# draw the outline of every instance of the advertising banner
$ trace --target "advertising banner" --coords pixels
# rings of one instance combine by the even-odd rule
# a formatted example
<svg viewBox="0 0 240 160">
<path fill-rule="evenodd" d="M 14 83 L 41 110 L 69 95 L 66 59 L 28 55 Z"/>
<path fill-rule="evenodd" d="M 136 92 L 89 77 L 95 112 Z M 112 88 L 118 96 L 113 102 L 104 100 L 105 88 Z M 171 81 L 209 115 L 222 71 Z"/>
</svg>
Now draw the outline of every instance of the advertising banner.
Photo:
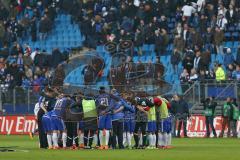
<svg viewBox="0 0 240 160">
<path fill-rule="evenodd" d="M 0 116 L 0 134 L 10 135 L 14 135 L 27 134 L 32 131 L 34 131 L 35 128 L 37 128 L 37 121 L 35 120 L 35 116 Z"/>
<path fill-rule="evenodd" d="M 29 132 L 34 131 L 37 127 L 37 123 L 35 119 L 35 116 L 31 115 L 25 116 L 18 115 L 20 116 L 0 116 L 0 134 L 9 135 L 22 135 L 29 134 Z M 191 137 L 203 137 L 207 134 L 206 133 L 205 116 L 193 116 L 192 115 L 191 120 L 188 120 L 187 125 L 188 136 Z M 215 117 L 214 121 L 214 125 L 217 133 L 219 135 L 221 131 L 222 127 L 222 119 L 219 115 L 219 117 Z M 239 131 L 240 129 L 240 123 L 238 123 L 237 126 L 237 131 Z M 181 129 L 181 131 L 181 136 L 183 133 Z"/>
<path fill-rule="evenodd" d="M 205 116 L 191 116 L 187 123 L 187 135 L 190 137 L 205 137 L 206 135 L 206 129 Z M 221 116 L 218 116 L 214 118 L 214 125 L 217 135 L 219 136 L 221 132 L 222 128 L 222 124 L 223 120 Z M 238 121 L 237 126 L 237 131 L 239 131 L 240 129 L 240 124 Z M 183 130 L 181 130 L 181 135 L 183 135 Z M 227 131 L 227 127 L 225 130 L 225 134 Z M 212 132 L 210 136 L 213 136 Z M 211 133 L 211 129 L 210 127 L 210 131 Z M 177 129 L 177 126 L 176 127 Z"/>
</svg>

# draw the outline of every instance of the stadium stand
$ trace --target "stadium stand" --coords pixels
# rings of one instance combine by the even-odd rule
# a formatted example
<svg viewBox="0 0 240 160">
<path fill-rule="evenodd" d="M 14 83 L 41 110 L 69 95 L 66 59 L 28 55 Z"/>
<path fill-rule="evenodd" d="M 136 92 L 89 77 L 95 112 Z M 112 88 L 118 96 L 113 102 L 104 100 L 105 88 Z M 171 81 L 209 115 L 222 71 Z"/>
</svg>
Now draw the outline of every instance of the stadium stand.
<svg viewBox="0 0 240 160">
<path fill-rule="evenodd" d="M 81 54 L 90 55 L 93 57 L 98 57 L 103 61 L 102 68 L 95 70 L 92 79 L 88 85 L 94 85 L 95 89 L 100 86 L 114 85 L 111 81 L 111 72 L 119 68 L 124 69 L 125 77 L 133 72 L 137 73 L 142 72 L 155 81 L 160 77 L 165 83 L 173 85 L 170 93 L 176 93 L 183 94 L 187 89 L 182 87 L 183 85 L 190 86 L 195 82 L 207 82 L 211 83 L 217 78 L 215 74 L 217 68 L 217 64 L 222 64 L 222 68 L 226 75 L 226 80 L 235 80 L 239 82 L 240 68 L 239 70 L 240 56 L 239 42 L 240 36 L 240 2 L 227 0 L 221 1 L 210 1 L 206 0 L 204 5 L 197 5 L 198 1 L 180 1 L 176 0 L 172 1 L 155 1 L 147 0 L 141 1 L 137 0 L 119 1 L 102 0 L 98 1 L 84 1 L 81 3 L 77 0 L 26 1 L 22 1 L 9 1 L 0 6 L 0 34 L 1 58 L 1 81 L 7 88 L 22 87 L 26 89 L 33 87 L 36 94 L 48 84 L 52 84 L 57 75 L 60 75 L 58 85 L 63 85 L 63 81 L 68 84 L 76 86 L 82 86 L 86 84 L 86 67 L 94 68 L 94 63 L 89 66 L 86 62 L 79 61 L 80 64 L 66 74 L 57 74 L 55 69 L 59 64 L 67 66 L 69 61 L 73 61 L 74 57 L 69 59 L 68 55 L 76 50 Z M 127 40 L 131 41 L 130 53 L 125 51 L 125 61 L 120 62 L 118 58 L 114 58 L 114 54 L 106 48 L 105 44 L 111 43 L 118 44 Z M 149 73 L 147 69 L 152 68 L 158 64 L 165 67 L 163 73 L 159 73 L 153 69 L 154 73 Z M 216 88 L 208 87 L 208 96 L 216 92 Z M 189 17 L 185 6 L 192 7 L 191 15 Z M 137 81 L 130 82 L 127 79 L 119 85 L 126 85 Z M 6 112 L 12 112 L 10 107 L 5 106 Z M 138 67 L 143 64 L 142 70 L 138 71 Z M 181 57 L 176 59 L 175 53 Z M 147 90 L 152 91 L 152 85 Z M 227 93 L 222 97 L 228 97 Z M 198 59 L 197 51 L 201 60 Z M 185 68 L 188 72 L 183 72 Z M 223 21 L 227 22 L 224 26 Z M 135 69 L 129 69 L 130 66 Z M 118 46 L 117 49 L 122 48 Z M 93 50 L 88 51 L 89 48 Z"/>
</svg>

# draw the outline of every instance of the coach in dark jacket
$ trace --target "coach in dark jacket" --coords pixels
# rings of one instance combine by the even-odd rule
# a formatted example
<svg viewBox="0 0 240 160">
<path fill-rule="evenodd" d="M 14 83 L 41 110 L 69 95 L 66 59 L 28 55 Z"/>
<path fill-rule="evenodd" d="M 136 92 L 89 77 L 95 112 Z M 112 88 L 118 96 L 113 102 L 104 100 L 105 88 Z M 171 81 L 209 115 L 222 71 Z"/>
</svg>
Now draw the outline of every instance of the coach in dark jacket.
<svg viewBox="0 0 240 160">
<path fill-rule="evenodd" d="M 189 110 L 187 102 L 181 97 L 178 95 L 174 95 L 173 98 L 175 103 L 173 104 L 175 105 L 174 109 L 176 114 L 175 117 L 176 115 L 176 119 L 178 122 L 178 128 L 177 137 L 180 137 L 180 133 L 181 127 L 183 124 L 184 137 L 187 137 L 187 129 L 186 131 L 187 123 L 187 119 L 189 116 Z"/>
</svg>

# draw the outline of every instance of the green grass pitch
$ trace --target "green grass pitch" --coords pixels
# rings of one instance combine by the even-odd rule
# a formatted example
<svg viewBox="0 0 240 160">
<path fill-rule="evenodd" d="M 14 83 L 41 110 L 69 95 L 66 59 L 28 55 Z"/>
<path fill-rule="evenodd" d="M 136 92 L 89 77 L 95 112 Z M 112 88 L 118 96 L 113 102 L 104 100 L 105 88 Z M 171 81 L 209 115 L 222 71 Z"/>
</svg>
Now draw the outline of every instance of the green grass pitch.
<svg viewBox="0 0 240 160">
<path fill-rule="evenodd" d="M 202 139 L 198 138 L 180 139 L 173 139 L 173 145 L 175 148 L 167 150 L 106 150 L 102 151 L 98 150 L 47 150 L 38 148 L 38 142 L 37 137 L 34 137 L 34 140 L 30 140 L 28 136 L 6 136 L 0 135 L 0 150 L 4 147 L 13 147 L 18 152 L 0 152 L 0 160 L 240 160 L 240 139 Z"/>
</svg>

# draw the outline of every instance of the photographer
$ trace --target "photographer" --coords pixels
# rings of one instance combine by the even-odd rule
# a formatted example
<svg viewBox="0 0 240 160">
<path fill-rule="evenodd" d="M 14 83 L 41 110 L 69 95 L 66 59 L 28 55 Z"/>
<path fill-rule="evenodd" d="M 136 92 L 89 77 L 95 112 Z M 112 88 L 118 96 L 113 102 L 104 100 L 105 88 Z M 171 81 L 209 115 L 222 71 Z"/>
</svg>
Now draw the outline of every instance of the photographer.
<svg viewBox="0 0 240 160">
<path fill-rule="evenodd" d="M 227 136 L 230 137 L 230 123 L 229 119 L 230 115 L 231 103 L 231 99 L 232 98 L 228 97 L 225 102 L 222 109 L 223 114 L 222 129 L 221 133 L 219 137 L 220 137 L 222 138 L 224 134 L 225 129 L 228 125 L 228 129 Z"/>
<path fill-rule="evenodd" d="M 205 116 L 206 130 L 207 132 L 206 137 L 209 138 L 210 136 L 210 130 L 209 125 L 211 128 L 214 136 L 216 139 L 217 135 L 214 127 L 213 121 L 214 122 L 215 109 L 217 105 L 217 103 L 215 102 L 213 97 L 209 97 L 202 101 L 204 108 L 204 112 Z"/>
<path fill-rule="evenodd" d="M 236 99 L 228 97 L 225 103 L 224 102 L 223 111 L 223 117 L 222 130 L 220 136 L 221 137 L 223 137 L 226 126 L 228 126 L 228 128 L 227 137 L 231 137 L 231 131 L 232 133 L 234 138 L 238 137 L 237 136 L 237 130 L 236 132 L 237 126 L 237 121 L 239 118 L 239 110 L 238 106 L 236 102 Z"/>
<path fill-rule="evenodd" d="M 239 118 L 239 110 L 238 105 L 235 98 L 233 98 L 231 99 L 230 112 L 229 121 L 230 127 L 229 125 L 229 130 L 232 131 L 232 136 L 233 138 L 237 138 L 237 122 Z"/>
</svg>

